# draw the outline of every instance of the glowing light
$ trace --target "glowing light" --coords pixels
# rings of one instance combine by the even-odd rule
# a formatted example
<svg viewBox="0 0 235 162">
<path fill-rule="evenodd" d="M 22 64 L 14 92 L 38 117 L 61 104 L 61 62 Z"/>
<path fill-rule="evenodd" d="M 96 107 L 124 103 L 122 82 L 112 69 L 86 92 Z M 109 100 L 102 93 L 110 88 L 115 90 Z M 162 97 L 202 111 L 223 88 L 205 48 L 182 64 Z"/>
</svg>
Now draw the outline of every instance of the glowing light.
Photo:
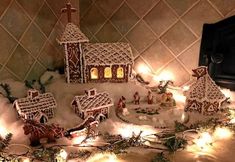
<svg viewBox="0 0 235 162">
<path fill-rule="evenodd" d="M 150 135 L 156 133 L 156 131 L 153 127 L 149 126 L 141 126 L 129 124 L 117 123 L 119 124 L 116 124 L 115 128 L 117 129 L 113 130 L 117 133 L 115 134 L 120 134 L 122 137 L 127 138 L 131 137 L 134 135 L 132 134 L 138 135 L 142 130 L 141 137 L 148 135 Z"/>
<path fill-rule="evenodd" d="M 230 114 L 229 118 L 231 119 L 229 123 L 234 124 L 235 124 L 235 111 L 233 110 L 229 110 Z"/>
<path fill-rule="evenodd" d="M 56 162 L 66 162 L 68 154 L 67 153 L 64 149 L 61 149 L 59 153 L 58 152 L 55 158 Z"/>
<path fill-rule="evenodd" d="M 150 73 L 150 69 L 145 65 L 141 64 L 142 65 L 139 65 L 137 70 L 138 72 L 138 73 L 142 74 L 146 74 Z"/>
<path fill-rule="evenodd" d="M 230 90 L 228 89 L 221 89 L 222 93 L 227 97 L 230 97 L 231 99 L 232 94 Z"/>
<path fill-rule="evenodd" d="M 176 103 L 185 103 L 186 97 L 180 92 L 176 90 L 171 90 L 171 91 L 173 94 L 174 99 L 178 102 Z"/>
<path fill-rule="evenodd" d="M 154 80 L 159 81 L 165 81 L 170 80 L 174 80 L 174 76 L 173 73 L 172 73 L 168 71 L 165 71 L 161 72 L 158 76 L 154 76 Z"/>
<path fill-rule="evenodd" d="M 0 136 L 4 137 L 9 133 L 7 129 L 5 129 L 7 128 L 3 126 L 5 125 L 3 121 L 0 121 Z"/>
<path fill-rule="evenodd" d="M 182 90 L 184 91 L 188 91 L 190 87 L 188 86 L 183 86 Z"/>
<path fill-rule="evenodd" d="M 72 139 L 72 144 L 80 144 L 85 140 L 86 136 L 85 135 L 81 135 L 81 136 L 76 137 Z"/>
<path fill-rule="evenodd" d="M 233 134 L 231 130 L 225 127 L 217 127 L 213 135 L 215 139 L 227 139 L 231 137 L 232 137 Z"/>
<path fill-rule="evenodd" d="M 189 122 L 189 116 L 183 112 L 181 116 L 181 122 L 186 123 L 188 120 Z"/>
<path fill-rule="evenodd" d="M 101 162 L 99 161 L 106 162 L 117 162 L 119 161 L 117 157 L 114 153 L 99 153 L 97 154 L 96 154 L 88 159 L 87 162 Z"/>
<path fill-rule="evenodd" d="M 233 119 L 231 119 L 229 123 L 234 124 L 235 124 L 235 118 Z"/>
<path fill-rule="evenodd" d="M 68 155 L 66 151 L 62 149 L 60 152 L 60 156 L 64 159 L 68 159 L 67 158 Z"/>
<path fill-rule="evenodd" d="M 25 162 L 30 162 L 30 159 L 28 158 L 22 158 L 22 161 Z"/>
<path fill-rule="evenodd" d="M 202 149 L 207 149 L 207 147 L 211 145 L 213 141 L 213 139 L 211 135 L 207 132 L 202 132 L 204 133 L 201 133 L 200 137 L 194 141 L 196 145 Z"/>
</svg>

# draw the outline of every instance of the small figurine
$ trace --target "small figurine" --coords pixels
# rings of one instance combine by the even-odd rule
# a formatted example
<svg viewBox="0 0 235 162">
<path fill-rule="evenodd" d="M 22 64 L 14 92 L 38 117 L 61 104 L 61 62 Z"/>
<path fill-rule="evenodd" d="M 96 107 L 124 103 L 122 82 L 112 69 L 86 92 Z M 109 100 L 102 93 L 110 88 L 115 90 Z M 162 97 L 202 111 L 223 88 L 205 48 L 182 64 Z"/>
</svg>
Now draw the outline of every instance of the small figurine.
<svg viewBox="0 0 235 162">
<path fill-rule="evenodd" d="M 30 134 L 30 144 L 31 146 L 35 146 L 40 145 L 40 139 L 47 138 L 48 142 L 55 142 L 55 139 L 58 138 L 65 136 L 64 135 L 64 128 L 57 126 L 59 125 L 53 124 L 49 125 L 40 123 L 36 121 L 32 120 L 26 120 L 24 127 L 23 125 L 24 134 L 26 135 Z"/>
<path fill-rule="evenodd" d="M 86 134 L 86 138 L 91 137 L 92 137 L 98 134 L 98 132 L 97 128 L 99 123 L 93 116 L 90 116 L 88 117 L 79 125 L 66 131 L 65 134 L 65 136 L 69 138 L 72 137 L 72 138 L 74 137 L 83 136 L 81 135 Z"/>
<path fill-rule="evenodd" d="M 126 99 L 123 95 L 119 100 L 118 102 L 117 111 L 121 113 L 123 112 L 123 110 L 126 106 Z"/>
<path fill-rule="evenodd" d="M 153 104 L 153 96 L 151 91 L 148 91 L 147 99 L 148 103 L 149 104 Z"/>
<path fill-rule="evenodd" d="M 134 104 L 139 105 L 140 103 L 140 97 L 138 92 L 135 92 L 134 97 Z"/>
<path fill-rule="evenodd" d="M 176 106 L 176 103 L 173 97 L 173 94 L 171 92 L 167 92 L 167 93 L 162 94 L 161 101 L 161 105 L 164 106 L 170 107 L 175 106 Z"/>
</svg>

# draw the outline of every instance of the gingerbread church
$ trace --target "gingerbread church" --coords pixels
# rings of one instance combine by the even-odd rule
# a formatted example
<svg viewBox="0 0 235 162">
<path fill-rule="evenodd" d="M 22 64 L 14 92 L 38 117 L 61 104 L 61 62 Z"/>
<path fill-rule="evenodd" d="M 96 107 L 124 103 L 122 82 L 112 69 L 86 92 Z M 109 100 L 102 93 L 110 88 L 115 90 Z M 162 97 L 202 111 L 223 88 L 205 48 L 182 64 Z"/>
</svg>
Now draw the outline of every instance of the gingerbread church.
<svg viewBox="0 0 235 162">
<path fill-rule="evenodd" d="M 212 115 L 221 110 L 222 110 L 221 105 L 226 99 L 225 95 L 222 93 L 220 89 L 215 83 L 209 75 L 207 69 L 207 67 L 202 66 L 198 68 L 193 70 L 194 73 L 193 76 L 197 77 L 197 81 L 192 85 L 187 93 L 186 98 L 185 112 L 186 111 L 194 111 L 201 113 L 205 115 Z"/>
<path fill-rule="evenodd" d="M 70 3 L 68 3 L 66 8 L 62 9 L 62 12 L 67 12 L 68 16 L 68 22 L 62 35 L 59 41 L 60 44 L 63 45 L 65 54 L 65 69 L 66 81 L 69 83 L 86 83 L 109 82 L 128 82 L 128 79 L 131 74 L 133 63 L 133 59 L 131 47 L 128 43 L 123 43 L 119 42 L 115 43 L 89 43 L 89 39 L 85 36 L 77 26 L 71 22 L 71 12 L 73 12 L 77 9 L 72 8 Z"/>
</svg>

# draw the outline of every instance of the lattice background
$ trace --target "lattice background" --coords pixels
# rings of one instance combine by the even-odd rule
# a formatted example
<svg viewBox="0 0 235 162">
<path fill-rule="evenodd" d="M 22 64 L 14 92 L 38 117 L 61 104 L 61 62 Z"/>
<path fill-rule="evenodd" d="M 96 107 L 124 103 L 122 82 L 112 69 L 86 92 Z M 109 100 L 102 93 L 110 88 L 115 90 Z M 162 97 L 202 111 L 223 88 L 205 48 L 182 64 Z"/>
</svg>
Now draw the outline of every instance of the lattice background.
<svg viewBox="0 0 235 162">
<path fill-rule="evenodd" d="M 67 0 L 0 0 L 0 79 L 13 78 L 22 81 L 26 79 L 36 79 L 48 68 L 53 69 L 59 66 L 63 66 L 63 58 L 64 56 L 62 48 L 57 44 L 56 39 L 63 30 L 63 25 L 67 23 L 66 15 L 60 15 L 60 9 L 65 6 Z M 70 0 L 73 5 L 78 8 L 79 0 Z M 78 24 L 78 13 L 73 15 L 73 20 Z"/>
<path fill-rule="evenodd" d="M 135 68 L 142 64 L 148 66 L 153 73 L 159 74 L 163 71 L 168 71 L 173 72 L 176 84 L 181 85 L 187 82 L 191 79 L 191 69 L 197 67 L 198 63 L 200 42 L 201 32 L 203 23 L 213 23 L 235 14 L 235 0 L 80 0 L 80 4 L 81 30 L 89 37 L 92 42 L 111 42 L 122 41 L 130 43 L 134 52 L 135 60 Z"/>
</svg>

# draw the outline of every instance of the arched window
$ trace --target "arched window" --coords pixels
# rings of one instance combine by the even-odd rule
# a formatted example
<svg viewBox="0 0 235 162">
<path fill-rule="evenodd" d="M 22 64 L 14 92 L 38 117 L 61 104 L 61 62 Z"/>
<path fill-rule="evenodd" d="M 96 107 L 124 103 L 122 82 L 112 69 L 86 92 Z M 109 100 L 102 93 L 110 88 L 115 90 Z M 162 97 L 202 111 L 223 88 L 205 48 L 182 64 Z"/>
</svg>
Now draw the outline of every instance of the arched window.
<svg viewBox="0 0 235 162">
<path fill-rule="evenodd" d="M 112 71 L 110 67 L 106 67 L 104 70 L 104 78 L 112 78 Z"/>
<path fill-rule="evenodd" d="M 117 78 L 124 78 L 124 71 L 122 67 L 118 67 L 117 70 Z"/>
<path fill-rule="evenodd" d="M 92 79 L 98 79 L 98 69 L 96 68 L 92 68 L 90 71 L 91 80 Z"/>
</svg>

